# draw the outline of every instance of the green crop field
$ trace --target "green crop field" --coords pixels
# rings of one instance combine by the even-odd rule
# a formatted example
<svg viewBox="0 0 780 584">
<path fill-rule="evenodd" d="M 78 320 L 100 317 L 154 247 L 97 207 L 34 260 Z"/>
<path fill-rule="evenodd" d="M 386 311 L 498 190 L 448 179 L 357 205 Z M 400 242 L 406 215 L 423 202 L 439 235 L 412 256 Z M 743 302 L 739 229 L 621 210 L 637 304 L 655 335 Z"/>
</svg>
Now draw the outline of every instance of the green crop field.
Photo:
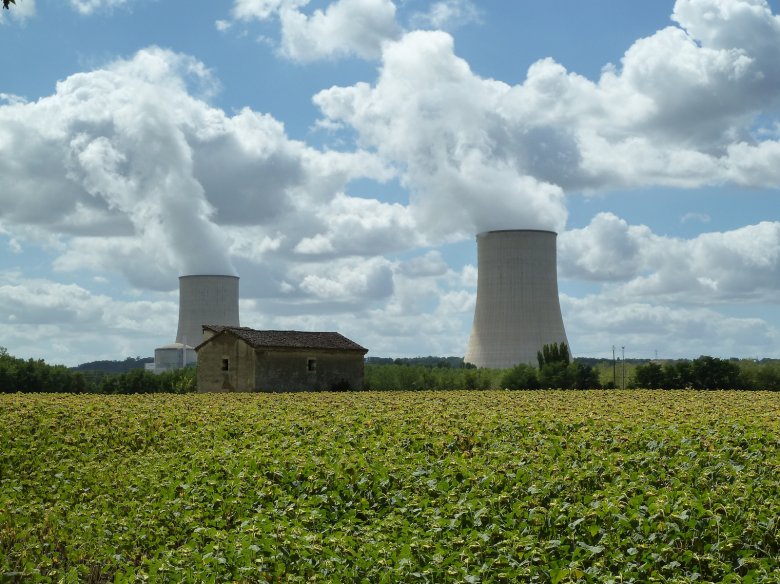
<svg viewBox="0 0 780 584">
<path fill-rule="evenodd" d="M 557 392 L 440 392 L 91 396 L 23 394 L 0 395 L 0 581 L 17 582 L 305 582 L 780 582 L 780 394 L 761 392 L 618 391 Z"/>
</svg>

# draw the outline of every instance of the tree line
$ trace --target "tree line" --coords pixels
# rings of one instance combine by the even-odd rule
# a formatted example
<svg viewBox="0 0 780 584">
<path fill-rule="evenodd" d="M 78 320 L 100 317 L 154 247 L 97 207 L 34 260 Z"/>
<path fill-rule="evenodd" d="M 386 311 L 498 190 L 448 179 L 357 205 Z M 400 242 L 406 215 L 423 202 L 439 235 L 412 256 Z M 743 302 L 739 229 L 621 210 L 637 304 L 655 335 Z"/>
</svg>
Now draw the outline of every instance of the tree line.
<svg viewBox="0 0 780 584">
<path fill-rule="evenodd" d="M 0 392 L 7 393 L 21 392 L 94 393 L 117 394 L 172 392 L 177 394 L 196 391 L 195 369 L 191 368 L 165 372 L 158 375 L 140 368 L 122 373 L 114 374 L 97 371 L 74 371 L 62 365 L 50 365 L 41 360 L 16 358 L 10 355 L 4 347 L 0 347 Z"/>
<path fill-rule="evenodd" d="M 665 363 L 632 361 L 629 375 L 623 379 L 619 371 L 616 375 L 612 365 L 592 359 L 572 360 L 567 346 L 562 343 L 548 345 L 542 348 L 537 355 L 537 367 L 522 363 L 508 370 L 474 369 L 465 364 L 456 369 L 440 366 L 406 365 L 390 361 L 380 364 L 368 362 L 365 371 L 365 390 L 388 390 L 509 389 L 514 390 L 553 389 L 606 389 L 624 386 L 628 389 L 699 389 L 704 390 L 727 389 L 780 391 L 780 361 L 765 362 L 726 360 L 708 356 Z"/>
<path fill-rule="evenodd" d="M 468 390 L 507 389 L 592 389 L 601 388 L 598 374 L 592 366 L 572 361 L 566 343 L 544 345 L 537 354 L 538 368 L 522 363 L 508 370 L 478 369 L 465 363 L 458 369 L 445 366 L 438 359 L 433 366 L 409 365 L 398 362 L 378 364 L 370 362 L 365 367 L 364 390 L 441 390 L 464 389 Z"/>
<path fill-rule="evenodd" d="M 543 347 L 537 356 L 537 367 L 521 364 L 507 370 L 477 369 L 453 358 L 427 358 L 399 360 L 366 361 L 363 389 L 376 391 L 395 390 L 584 389 L 614 388 L 612 379 L 605 380 L 606 374 L 586 362 L 572 360 L 565 344 Z M 140 368 L 118 373 L 90 370 L 73 370 L 61 365 L 48 365 L 43 360 L 23 359 L 9 355 L 5 348 L 0 347 L 0 392 L 40 392 L 121 394 L 166 392 L 183 393 L 196 391 L 196 369 L 190 368 L 155 374 Z M 702 356 L 696 359 L 662 363 L 652 362 L 636 365 L 625 384 L 626 388 L 671 389 L 731 389 L 780 391 L 780 361 L 764 362 L 725 360 L 708 356 Z"/>
<path fill-rule="evenodd" d="M 679 361 L 663 363 L 651 362 L 636 367 L 630 387 L 658 389 L 675 389 L 686 388 L 702 390 L 729 389 L 754 390 L 767 390 L 776 391 L 780 390 L 780 363 L 767 363 L 763 364 L 747 361 L 726 360 L 708 356 L 701 356 L 691 361 Z"/>
</svg>

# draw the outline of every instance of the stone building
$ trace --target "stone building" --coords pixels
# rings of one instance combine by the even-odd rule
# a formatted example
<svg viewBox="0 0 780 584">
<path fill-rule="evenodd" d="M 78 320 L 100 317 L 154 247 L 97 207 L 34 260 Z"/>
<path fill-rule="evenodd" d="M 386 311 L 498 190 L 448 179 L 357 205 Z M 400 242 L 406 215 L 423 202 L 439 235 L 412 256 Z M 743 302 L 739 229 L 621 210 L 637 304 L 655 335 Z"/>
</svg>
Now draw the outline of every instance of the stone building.
<svg viewBox="0 0 780 584">
<path fill-rule="evenodd" d="M 199 392 L 276 392 L 362 389 L 363 380 L 365 348 L 335 332 L 265 331 L 242 327 L 203 325 L 203 341 L 196 349 L 198 356 L 197 385 Z"/>
</svg>

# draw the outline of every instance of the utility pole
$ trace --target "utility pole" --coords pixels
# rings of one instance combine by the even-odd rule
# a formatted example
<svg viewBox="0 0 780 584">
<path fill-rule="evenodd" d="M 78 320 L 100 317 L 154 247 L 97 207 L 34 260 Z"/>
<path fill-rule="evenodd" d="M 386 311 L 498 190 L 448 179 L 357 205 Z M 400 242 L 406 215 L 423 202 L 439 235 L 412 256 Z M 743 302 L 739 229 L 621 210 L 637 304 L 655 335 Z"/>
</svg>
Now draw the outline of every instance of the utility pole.
<svg viewBox="0 0 780 584">
<path fill-rule="evenodd" d="M 617 388 L 616 383 L 616 362 L 615 345 L 612 346 L 613 358 L 613 387 Z"/>
<path fill-rule="evenodd" d="M 625 347 L 623 346 L 621 347 L 622 351 L 622 388 L 624 391 L 625 387 Z"/>
</svg>

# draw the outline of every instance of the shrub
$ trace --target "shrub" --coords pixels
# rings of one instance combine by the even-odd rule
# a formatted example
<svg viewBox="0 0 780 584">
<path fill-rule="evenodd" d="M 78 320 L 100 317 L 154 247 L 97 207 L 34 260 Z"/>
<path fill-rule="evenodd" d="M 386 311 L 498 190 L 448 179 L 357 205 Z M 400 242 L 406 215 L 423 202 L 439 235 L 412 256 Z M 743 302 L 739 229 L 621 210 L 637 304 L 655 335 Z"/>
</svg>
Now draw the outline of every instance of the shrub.
<svg viewBox="0 0 780 584">
<path fill-rule="evenodd" d="M 501 388 L 516 390 L 525 389 L 538 389 L 540 386 L 536 370 L 527 364 L 521 363 L 506 372 L 501 379 Z"/>
</svg>

